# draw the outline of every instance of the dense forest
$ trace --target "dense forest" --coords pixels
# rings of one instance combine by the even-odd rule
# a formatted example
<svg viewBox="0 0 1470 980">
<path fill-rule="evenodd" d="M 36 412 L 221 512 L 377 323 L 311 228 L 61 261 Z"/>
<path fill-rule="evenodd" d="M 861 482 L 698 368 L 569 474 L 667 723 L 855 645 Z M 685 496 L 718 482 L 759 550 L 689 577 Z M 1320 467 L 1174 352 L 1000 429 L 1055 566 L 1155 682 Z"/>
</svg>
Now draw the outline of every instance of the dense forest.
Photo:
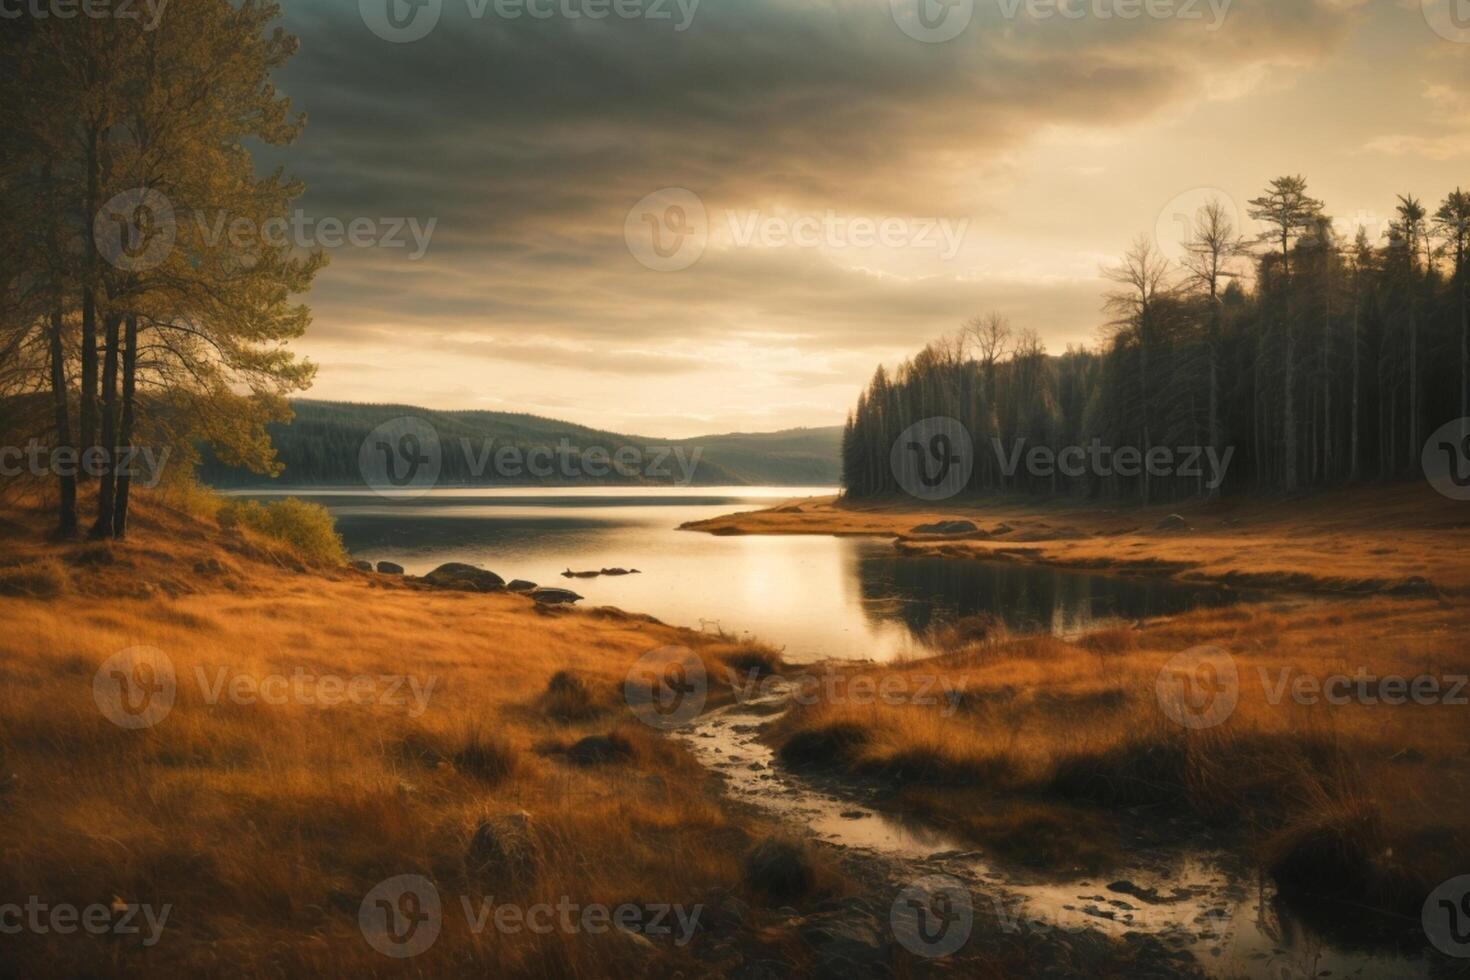
<svg viewBox="0 0 1470 980">
<path fill-rule="evenodd" d="M 1032 330 L 1014 330 L 1000 313 L 976 318 L 891 372 L 880 366 L 848 419 L 843 438 L 843 480 L 848 493 L 862 498 L 902 491 L 890 453 L 909 426 L 934 416 L 952 418 L 969 430 L 975 452 L 965 491 L 1049 493 L 1162 500 L 1225 492 L 1289 492 L 1418 474 L 1424 441 L 1442 424 L 1470 414 L 1470 319 L 1467 315 L 1467 280 L 1470 276 L 1470 192 L 1455 190 L 1434 211 L 1411 195 L 1402 196 L 1382 241 L 1371 241 L 1364 230 L 1345 240 L 1302 177 L 1282 177 L 1249 202 L 1247 214 L 1264 230 L 1247 239 L 1220 200 L 1209 201 L 1194 217 L 1181 262 L 1170 262 L 1151 238 L 1139 238 L 1119 263 L 1102 271 L 1111 286 L 1103 305 L 1109 319 L 1098 345 L 1051 356 Z M 1123 475 L 1087 466 L 1068 473 L 1008 465 L 1018 446 L 1107 448 L 1201 447 L 1231 461 L 1222 485 L 1211 488 L 1207 472 Z"/>
<path fill-rule="evenodd" d="M 446 486 L 543 485 L 607 483 L 647 484 L 832 486 L 838 483 L 840 428 L 797 429 L 773 433 L 717 435 L 674 442 L 616 434 L 529 415 L 481 411 L 444 412 L 406 406 L 352 404 L 295 399 L 293 421 L 266 427 L 280 465 L 278 478 L 223 463 L 207 454 L 199 473 L 204 481 L 217 487 L 304 486 L 362 486 L 365 481 L 358 455 L 370 431 L 396 417 L 410 416 L 432 426 L 438 438 L 443 461 L 437 482 Z M 558 447 L 565 439 L 573 465 L 541 478 L 521 467 L 511 471 L 495 465 L 494 452 L 512 446 L 517 460 Z M 579 458 L 593 448 L 611 455 L 625 449 L 634 452 L 641 461 L 624 474 L 612 469 L 598 479 L 587 473 Z"/>
</svg>

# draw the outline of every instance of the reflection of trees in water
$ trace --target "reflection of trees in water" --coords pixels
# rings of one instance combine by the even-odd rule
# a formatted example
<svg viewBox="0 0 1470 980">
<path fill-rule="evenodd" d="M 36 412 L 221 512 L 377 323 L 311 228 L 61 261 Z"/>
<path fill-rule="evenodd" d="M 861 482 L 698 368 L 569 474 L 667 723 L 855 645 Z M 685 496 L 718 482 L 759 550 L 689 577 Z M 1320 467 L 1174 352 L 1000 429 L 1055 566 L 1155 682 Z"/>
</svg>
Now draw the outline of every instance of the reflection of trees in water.
<svg viewBox="0 0 1470 980">
<path fill-rule="evenodd" d="M 1202 605 L 1219 605 L 1232 601 L 1228 592 L 1147 578 L 1095 575 L 1017 563 L 970 561 L 943 558 L 905 557 L 884 554 L 857 557 L 857 583 L 865 614 L 871 622 L 898 621 L 918 636 L 933 627 L 969 615 L 992 614 L 1017 631 L 1076 632 L 1098 619 L 1117 618 L 1135 619 L 1176 613 Z"/>
</svg>

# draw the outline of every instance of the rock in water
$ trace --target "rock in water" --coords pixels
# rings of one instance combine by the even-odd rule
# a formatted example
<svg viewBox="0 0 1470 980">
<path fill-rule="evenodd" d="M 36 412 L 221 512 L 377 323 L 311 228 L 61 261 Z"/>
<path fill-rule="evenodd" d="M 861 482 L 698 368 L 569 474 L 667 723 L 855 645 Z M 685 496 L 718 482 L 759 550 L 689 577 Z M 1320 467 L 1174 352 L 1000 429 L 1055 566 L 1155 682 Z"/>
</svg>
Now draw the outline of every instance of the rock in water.
<svg viewBox="0 0 1470 980">
<path fill-rule="evenodd" d="M 402 575 L 406 572 L 403 566 L 396 563 L 385 561 L 381 561 L 377 563 L 376 569 L 379 573 L 387 575 Z"/>
<path fill-rule="evenodd" d="M 954 535 L 974 533 L 980 529 L 972 522 L 967 520 L 950 520 L 930 524 L 920 525 L 912 528 L 910 533 L 919 534 Z"/>
<path fill-rule="evenodd" d="M 569 590 L 550 588 L 538 588 L 528 594 L 537 603 L 547 605 L 567 605 L 574 604 L 584 598 L 578 594 Z"/>
<path fill-rule="evenodd" d="M 426 575 L 424 580 L 435 587 L 462 591 L 495 592 L 504 590 L 504 580 L 495 573 L 463 563 L 447 563 Z"/>
</svg>

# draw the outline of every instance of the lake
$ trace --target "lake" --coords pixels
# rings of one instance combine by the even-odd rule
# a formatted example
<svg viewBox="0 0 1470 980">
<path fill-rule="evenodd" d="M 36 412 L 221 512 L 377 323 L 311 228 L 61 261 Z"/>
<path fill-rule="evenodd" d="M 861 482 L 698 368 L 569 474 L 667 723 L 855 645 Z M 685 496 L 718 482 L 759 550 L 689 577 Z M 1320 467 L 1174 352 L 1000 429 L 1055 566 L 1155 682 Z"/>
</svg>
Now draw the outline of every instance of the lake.
<svg viewBox="0 0 1470 980">
<path fill-rule="evenodd" d="M 926 653 L 923 635 L 932 625 L 964 615 L 991 612 L 1015 629 L 1072 634 L 1108 620 L 1132 620 L 1234 601 L 1230 592 L 1152 578 L 1096 575 L 1026 565 L 898 556 L 888 540 L 824 536 L 716 536 L 677 529 L 686 522 L 771 506 L 789 498 L 832 495 L 834 488 L 671 488 L 439 489 L 408 499 L 387 499 L 369 490 L 295 490 L 248 494 L 254 497 L 296 495 L 328 507 L 354 559 L 395 561 L 417 575 L 453 560 L 478 565 L 505 577 L 570 588 L 586 597 L 586 606 L 608 605 L 652 615 L 671 624 L 761 638 L 783 649 L 790 663 L 828 658 L 888 660 L 901 655 Z M 568 580 L 562 571 L 636 567 L 640 575 Z"/>
</svg>

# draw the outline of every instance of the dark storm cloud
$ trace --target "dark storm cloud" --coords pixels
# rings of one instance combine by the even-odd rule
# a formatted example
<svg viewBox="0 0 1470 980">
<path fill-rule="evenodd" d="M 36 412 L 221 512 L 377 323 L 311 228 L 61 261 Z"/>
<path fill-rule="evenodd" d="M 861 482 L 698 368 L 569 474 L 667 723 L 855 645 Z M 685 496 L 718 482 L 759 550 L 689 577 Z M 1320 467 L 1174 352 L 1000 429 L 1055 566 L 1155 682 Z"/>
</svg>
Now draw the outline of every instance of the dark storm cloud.
<svg viewBox="0 0 1470 980">
<path fill-rule="evenodd" d="M 897 216 L 975 214 L 989 191 L 974 182 L 1001 155 L 1054 126 L 1108 127 L 1135 123 L 1181 99 L 1200 100 L 1235 71 L 1315 58 L 1341 35 L 1346 14 L 1326 3 L 1236 0 L 1218 31 L 1201 21 L 1122 19 L 1005 19 L 999 0 L 978 0 L 974 21 L 960 38 L 945 44 L 922 44 L 897 29 L 888 0 L 704 0 L 682 34 L 668 21 L 471 18 L 466 0 L 446 0 L 438 28 L 416 43 L 390 44 L 368 31 L 354 1 L 291 2 L 285 26 L 302 38 L 302 50 L 284 74 L 283 86 L 310 117 L 305 137 L 281 155 L 310 188 L 303 204 L 312 214 L 436 217 L 433 240 L 423 260 L 379 250 L 340 251 L 313 294 L 318 339 L 371 342 L 383 330 L 429 342 L 464 331 L 483 334 L 489 356 L 556 367 L 585 343 L 691 340 L 762 330 L 815 347 L 861 350 L 913 347 L 935 328 L 1009 299 L 1076 329 L 1097 308 L 1097 286 L 1077 279 L 1032 285 L 953 262 L 892 276 L 815 251 L 711 248 L 696 267 L 676 274 L 653 273 L 633 260 L 623 238 L 624 217 L 641 197 L 667 185 L 693 188 L 712 210 L 774 207 Z M 673 370 L 673 362 L 627 370 Z M 525 345 L 527 335 L 558 342 Z"/>
</svg>

